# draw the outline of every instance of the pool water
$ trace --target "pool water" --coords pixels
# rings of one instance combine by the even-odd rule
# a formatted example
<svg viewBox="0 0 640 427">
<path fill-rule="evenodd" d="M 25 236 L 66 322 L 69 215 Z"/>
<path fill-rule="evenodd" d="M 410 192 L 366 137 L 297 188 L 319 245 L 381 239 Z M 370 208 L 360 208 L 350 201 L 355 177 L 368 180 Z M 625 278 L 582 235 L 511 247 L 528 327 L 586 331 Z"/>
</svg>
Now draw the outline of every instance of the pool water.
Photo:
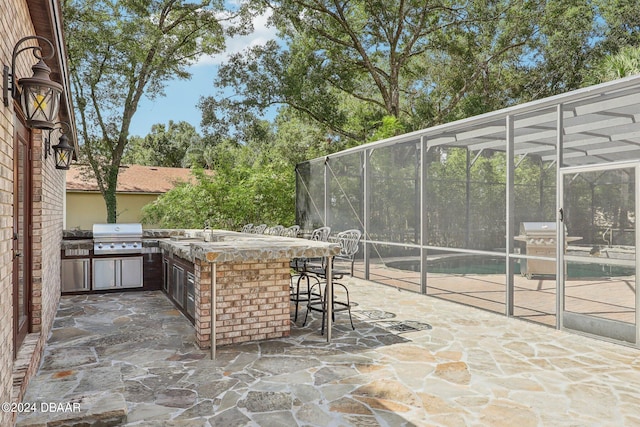
<svg viewBox="0 0 640 427">
<path fill-rule="evenodd" d="M 490 257 L 469 255 L 471 256 L 454 256 L 440 259 L 430 260 L 428 262 L 427 270 L 429 273 L 452 274 L 505 274 L 506 268 L 505 263 L 505 259 L 500 257 Z M 405 260 L 399 260 L 386 263 L 387 267 L 417 272 L 420 272 L 420 263 L 418 259 L 409 259 Z M 520 274 L 520 266 L 516 263 L 516 273 Z"/>
<path fill-rule="evenodd" d="M 450 258 L 431 260 L 428 261 L 427 272 L 430 273 L 460 275 L 485 275 L 506 274 L 506 262 L 504 257 L 493 257 L 469 255 L 470 256 L 455 256 Z M 619 266 L 613 266 L 598 264 L 577 264 L 573 263 L 568 265 L 567 270 L 567 278 L 603 278 L 610 277 L 631 276 L 635 275 L 635 270 L 631 268 Z M 387 267 L 416 272 L 420 272 L 420 263 L 418 259 L 395 260 L 385 264 Z M 514 274 L 520 274 L 520 263 L 514 263 Z"/>
</svg>

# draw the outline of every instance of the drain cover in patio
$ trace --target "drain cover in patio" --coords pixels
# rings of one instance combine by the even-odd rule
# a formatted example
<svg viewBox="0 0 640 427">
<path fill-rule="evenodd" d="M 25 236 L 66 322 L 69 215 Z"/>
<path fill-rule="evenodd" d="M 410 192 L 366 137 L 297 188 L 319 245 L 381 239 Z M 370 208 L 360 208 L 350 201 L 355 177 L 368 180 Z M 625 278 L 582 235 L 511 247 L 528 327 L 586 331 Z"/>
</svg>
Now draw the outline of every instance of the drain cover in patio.
<svg viewBox="0 0 640 427">
<path fill-rule="evenodd" d="M 432 326 L 426 323 L 417 321 L 385 321 L 383 322 L 378 322 L 379 325 L 384 328 L 396 332 L 413 332 L 423 330 L 431 330 Z"/>
<path fill-rule="evenodd" d="M 375 320 L 388 319 L 395 318 L 397 314 L 380 310 L 361 310 L 356 313 L 369 319 Z"/>
</svg>

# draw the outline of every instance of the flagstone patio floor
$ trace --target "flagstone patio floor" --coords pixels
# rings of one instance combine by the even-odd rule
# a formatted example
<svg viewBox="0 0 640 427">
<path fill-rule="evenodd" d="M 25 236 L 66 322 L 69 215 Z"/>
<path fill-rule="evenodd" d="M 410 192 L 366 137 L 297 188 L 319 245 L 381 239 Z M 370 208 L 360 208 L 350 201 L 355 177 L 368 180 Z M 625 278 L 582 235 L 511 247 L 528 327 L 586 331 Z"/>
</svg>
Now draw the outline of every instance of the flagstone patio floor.
<svg viewBox="0 0 640 427">
<path fill-rule="evenodd" d="M 321 335 L 319 315 L 302 328 L 305 309 L 287 338 L 217 348 L 217 360 L 211 361 L 209 350 L 197 350 L 193 328 L 160 291 L 93 295 L 63 296 L 38 374 L 30 382 L 24 402 L 34 403 L 38 411 L 18 417 L 18 426 L 75 425 L 180 426 L 519 426 L 609 426 L 640 425 L 640 350 L 605 342 L 355 278 L 349 281 L 356 330 L 351 330 L 346 312 L 337 313 L 331 344 Z"/>
</svg>

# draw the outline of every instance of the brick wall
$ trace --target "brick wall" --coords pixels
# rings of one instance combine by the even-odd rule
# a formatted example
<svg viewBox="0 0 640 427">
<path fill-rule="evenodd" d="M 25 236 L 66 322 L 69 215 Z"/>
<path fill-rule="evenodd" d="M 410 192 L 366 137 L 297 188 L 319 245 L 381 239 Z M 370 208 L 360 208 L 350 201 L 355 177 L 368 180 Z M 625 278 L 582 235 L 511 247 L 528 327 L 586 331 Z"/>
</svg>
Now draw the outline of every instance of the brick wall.
<svg viewBox="0 0 640 427">
<path fill-rule="evenodd" d="M 13 151 L 14 117 L 13 104 L 11 100 L 7 108 L 0 101 L 0 343 L 0 403 L 12 401 L 12 388 L 14 363 L 13 356 L 13 340 L 12 259 L 13 209 Z M 0 66 L 11 65 L 11 57 L 14 44 L 22 37 L 27 34 L 33 34 L 33 28 L 31 24 L 26 2 L 18 0 L 0 0 Z M 11 413 L 0 412 L 0 425 L 5 426 L 12 425 L 14 418 Z M 17 67 L 21 73 L 29 70 L 27 62 L 20 57 Z"/>
<path fill-rule="evenodd" d="M 195 284 L 195 322 L 196 342 L 200 348 L 210 348 L 211 324 L 210 320 L 211 316 L 211 264 L 207 263 L 203 263 L 197 260 L 194 266 Z"/>
<path fill-rule="evenodd" d="M 216 344 L 221 345 L 289 336 L 290 326 L 289 286 L 290 273 L 288 258 L 263 262 L 215 263 L 216 283 Z M 211 331 L 210 313 L 211 281 L 211 268 L 209 264 L 197 264 L 196 269 L 196 278 L 200 275 L 200 281 L 196 283 L 196 309 L 202 312 L 196 314 L 196 336 L 198 344 L 201 348 L 209 348 Z M 198 294 L 202 299 L 198 301 Z"/>
<path fill-rule="evenodd" d="M 32 285 L 33 307 L 33 332 L 42 332 L 42 336 L 46 339 L 51 328 L 58 304 L 61 286 L 60 268 L 61 262 L 60 255 L 63 226 L 65 180 L 66 172 L 55 168 L 54 158 L 50 156 L 44 160 L 41 138 L 34 138 L 33 150 L 34 176 L 40 179 L 34 179 L 33 198 L 33 281 Z M 58 142 L 56 138 L 51 144 L 55 146 Z M 42 174 L 36 173 L 38 169 Z"/>
<path fill-rule="evenodd" d="M 35 373 L 40 360 L 44 343 L 52 324 L 60 293 L 60 244 L 62 235 L 63 215 L 64 173 L 55 169 L 53 158 L 49 158 L 42 163 L 42 135 L 38 130 L 32 133 L 33 198 L 32 297 L 32 312 L 30 332 L 19 351 L 15 362 L 13 355 L 12 246 L 13 224 L 13 158 L 14 108 L 12 100 L 7 108 L 0 100 L 0 343 L 0 403 L 20 400 L 30 377 Z M 35 32 L 28 9 L 26 0 L 0 0 L 0 66 L 11 65 L 12 50 L 18 40 Z M 30 76 L 34 58 L 28 50 L 17 57 L 16 76 L 21 77 Z M 0 412 L 0 426 L 13 426 L 14 418 L 11 413 Z"/>
</svg>

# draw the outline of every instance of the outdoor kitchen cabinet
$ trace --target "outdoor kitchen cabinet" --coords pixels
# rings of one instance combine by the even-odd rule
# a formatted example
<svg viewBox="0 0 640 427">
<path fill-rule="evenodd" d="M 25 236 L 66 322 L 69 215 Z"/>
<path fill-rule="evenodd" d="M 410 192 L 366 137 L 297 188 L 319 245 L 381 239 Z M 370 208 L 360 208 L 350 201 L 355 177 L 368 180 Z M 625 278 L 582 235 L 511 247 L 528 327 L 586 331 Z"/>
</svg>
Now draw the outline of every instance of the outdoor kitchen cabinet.
<svg viewBox="0 0 640 427">
<path fill-rule="evenodd" d="M 195 274 L 191 272 L 187 272 L 186 281 L 186 308 L 187 314 L 193 317 L 195 316 Z"/>
<path fill-rule="evenodd" d="M 93 258 L 93 290 L 125 288 L 137 288 L 143 286 L 142 256 L 138 257 L 106 258 Z"/>
<path fill-rule="evenodd" d="M 62 288 L 62 292 L 78 292 L 89 291 L 91 288 L 90 273 L 90 260 L 87 258 L 77 258 L 75 259 L 62 259 L 61 264 Z"/>
<path fill-rule="evenodd" d="M 173 303 L 193 322 L 195 315 L 195 276 L 193 264 L 180 258 L 166 255 L 163 259 L 163 273 L 164 280 L 162 288 Z"/>
</svg>

